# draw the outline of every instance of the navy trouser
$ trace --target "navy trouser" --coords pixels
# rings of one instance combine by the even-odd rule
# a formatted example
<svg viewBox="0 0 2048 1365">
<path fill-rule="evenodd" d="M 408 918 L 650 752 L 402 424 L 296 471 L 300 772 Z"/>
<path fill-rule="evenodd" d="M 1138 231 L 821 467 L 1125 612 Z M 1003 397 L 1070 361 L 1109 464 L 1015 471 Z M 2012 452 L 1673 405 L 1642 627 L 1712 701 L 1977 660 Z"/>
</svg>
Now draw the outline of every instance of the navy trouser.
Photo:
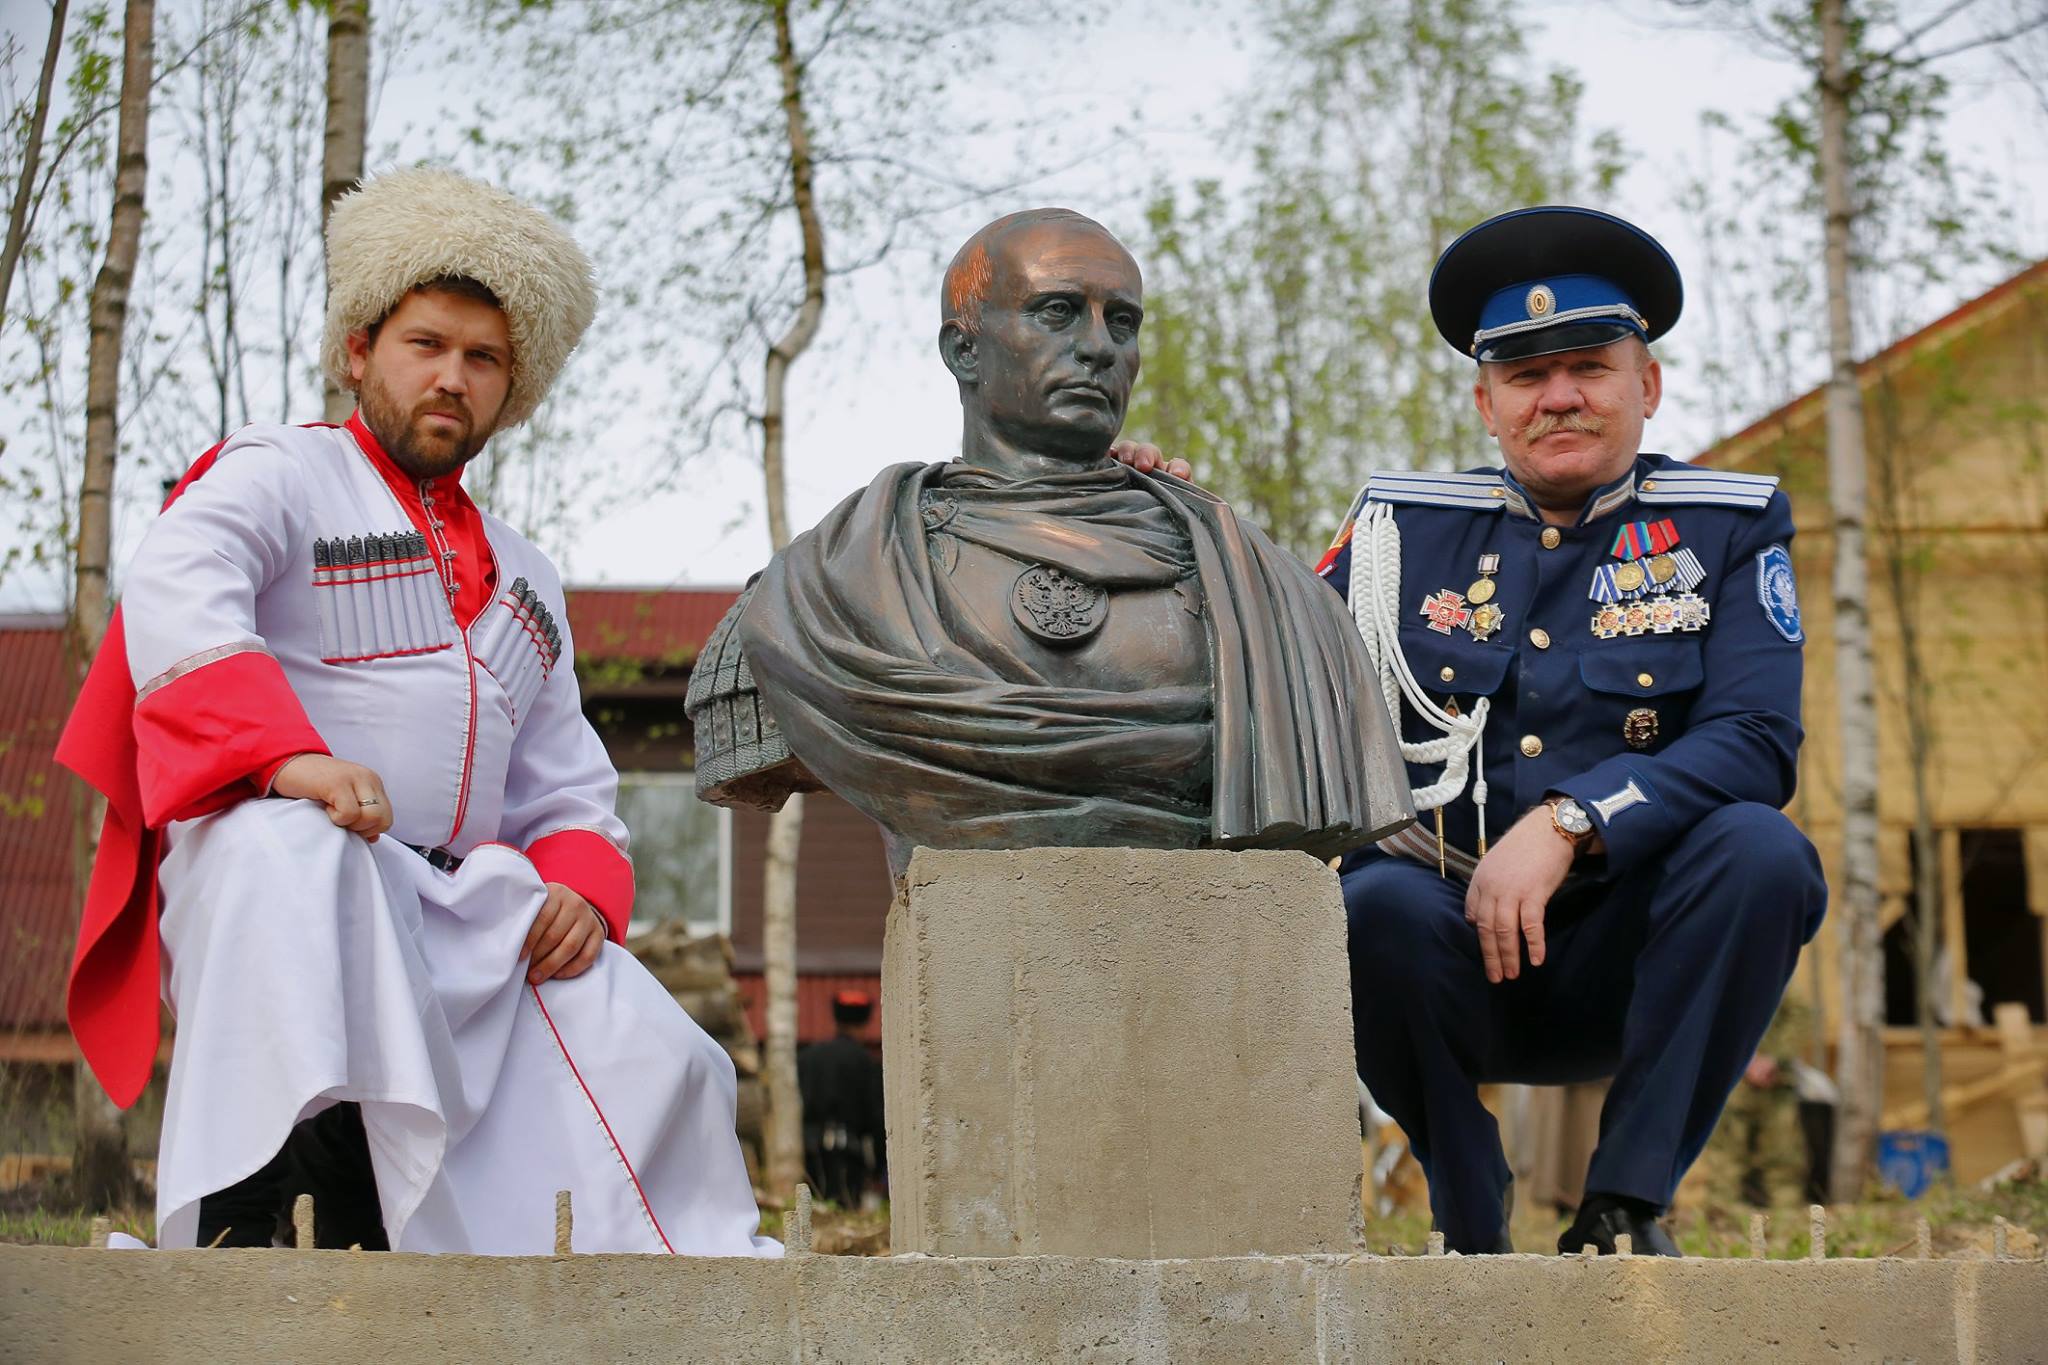
<svg viewBox="0 0 2048 1365">
<path fill-rule="evenodd" d="M 1344 872 L 1358 1072 L 1379 1104 L 1401 1124 L 1428 1179 L 1433 1212 L 1450 1248 L 1468 1253 L 1494 1250 L 1504 1232 L 1502 1201 L 1511 1178 L 1494 1119 L 1476 1098 L 1479 1083 L 1557 1084 L 1613 1076 L 1585 1189 L 1668 1206 L 1678 1182 L 1705 1144 L 1729 1095 L 1766 1031 L 1804 944 L 1817 932 L 1827 895 L 1815 849 L 1779 811 L 1744 802 L 1720 808 L 1642 868 L 1561 891 L 1546 911 L 1546 962 L 1514 980 L 1488 984 L 1475 930 L 1464 918 L 1465 884 L 1410 860 L 1373 854 Z"/>
</svg>

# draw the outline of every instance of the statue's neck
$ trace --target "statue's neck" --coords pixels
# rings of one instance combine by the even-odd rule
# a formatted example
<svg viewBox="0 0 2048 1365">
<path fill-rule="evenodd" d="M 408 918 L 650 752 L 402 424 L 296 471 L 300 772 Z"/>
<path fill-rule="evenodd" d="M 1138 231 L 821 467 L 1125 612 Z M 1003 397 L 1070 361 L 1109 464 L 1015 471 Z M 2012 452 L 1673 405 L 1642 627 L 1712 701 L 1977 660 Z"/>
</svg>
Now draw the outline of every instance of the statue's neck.
<svg viewBox="0 0 2048 1365">
<path fill-rule="evenodd" d="M 1017 482 L 1102 468 L 1111 463 L 1107 442 L 1086 450 L 1048 450 L 1037 444 L 1028 444 L 1012 433 L 1003 431 L 983 415 L 970 410 L 964 414 L 961 457 L 964 463 Z"/>
</svg>

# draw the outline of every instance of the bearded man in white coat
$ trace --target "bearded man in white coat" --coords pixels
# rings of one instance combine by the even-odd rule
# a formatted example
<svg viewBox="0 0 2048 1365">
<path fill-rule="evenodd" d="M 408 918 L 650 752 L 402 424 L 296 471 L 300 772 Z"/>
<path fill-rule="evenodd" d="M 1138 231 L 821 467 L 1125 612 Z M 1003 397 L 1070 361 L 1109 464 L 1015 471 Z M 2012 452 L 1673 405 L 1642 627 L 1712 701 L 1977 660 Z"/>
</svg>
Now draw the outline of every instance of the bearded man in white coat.
<svg viewBox="0 0 2048 1365">
<path fill-rule="evenodd" d="M 551 1250 L 555 1190 L 573 1192 L 575 1250 L 769 1256 L 734 1130 L 733 1065 L 621 945 L 634 893 L 612 766 L 581 710 L 561 582 L 542 553 L 467 497 L 460 474 L 492 434 L 530 417 L 596 312 L 589 261 L 557 224 L 511 195 L 443 170 L 406 170 L 379 177 L 339 203 L 330 221 L 324 367 L 361 405 L 344 426 L 247 426 L 201 458 L 179 485 L 127 569 L 123 600 L 58 752 L 109 800 L 70 985 L 69 1014 L 82 1051 L 117 1103 L 134 1102 L 158 1052 L 158 998 L 177 1019 L 157 1180 L 160 1245 L 269 1245 L 293 1196 L 316 1192 L 317 1244 L 514 1254 Z"/>
</svg>

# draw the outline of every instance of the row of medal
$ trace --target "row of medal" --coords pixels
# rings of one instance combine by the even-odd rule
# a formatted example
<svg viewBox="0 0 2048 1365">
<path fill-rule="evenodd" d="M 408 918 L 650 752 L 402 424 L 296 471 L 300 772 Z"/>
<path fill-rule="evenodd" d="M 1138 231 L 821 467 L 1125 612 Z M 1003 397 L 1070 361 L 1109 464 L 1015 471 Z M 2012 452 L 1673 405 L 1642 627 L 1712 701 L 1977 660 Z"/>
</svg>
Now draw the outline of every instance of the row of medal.
<svg viewBox="0 0 2048 1365">
<path fill-rule="evenodd" d="M 1598 638 L 1701 631 L 1711 620 L 1711 605 L 1694 591 L 1705 579 L 1705 570 L 1692 550 L 1681 547 L 1679 534 L 1672 521 L 1632 522 L 1620 527 L 1609 553 L 1621 562 L 1597 567 L 1588 596 L 1603 605 L 1591 616 L 1591 629 Z"/>
<path fill-rule="evenodd" d="M 1681 547 L 1675 524 L 1667 520 L 1627 523 L 1619 529 L 1610 553 L 1618 562 L 1600 565 L 1595 571 L 1588 596 L 1602 605 L 1591 617 L 1591 631 L 1599 638 L 1702 631 L 1711 621 L 1711 604 L 1696 592 L 1706 573 L 1692 549 Z M 1461 628 L 1483 643 L 1504 626 L 1505 612 L 1494 600 L 1500 555 L 1491 552 L 1478 557 L 1478 576 L 1462 594 L 1446 587 L 1426 596 L 1418 609 L 1431 630 L 1449 636 Z"/>
</svg>

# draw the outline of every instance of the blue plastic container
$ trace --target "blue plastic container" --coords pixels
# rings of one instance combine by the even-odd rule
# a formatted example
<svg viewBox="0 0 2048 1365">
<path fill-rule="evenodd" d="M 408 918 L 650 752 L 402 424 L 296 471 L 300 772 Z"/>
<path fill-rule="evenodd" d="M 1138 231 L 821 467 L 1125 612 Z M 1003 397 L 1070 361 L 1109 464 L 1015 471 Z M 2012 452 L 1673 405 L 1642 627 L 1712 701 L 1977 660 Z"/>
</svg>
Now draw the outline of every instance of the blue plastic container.
<svg viewBox="0 0 2048 1365">
<path fill-rule="evenodd" d="M 1945 1138 L 1932 1131 L 1899 1130 L 1880 1133 L 1878 1140 L 1878 1162 L 1880 1178 L 1885 1185 L 1907 1199 L 1918 1199 L 1942 1176 L 1950 1170 L 1950 1148 Z"/>
</svg>

